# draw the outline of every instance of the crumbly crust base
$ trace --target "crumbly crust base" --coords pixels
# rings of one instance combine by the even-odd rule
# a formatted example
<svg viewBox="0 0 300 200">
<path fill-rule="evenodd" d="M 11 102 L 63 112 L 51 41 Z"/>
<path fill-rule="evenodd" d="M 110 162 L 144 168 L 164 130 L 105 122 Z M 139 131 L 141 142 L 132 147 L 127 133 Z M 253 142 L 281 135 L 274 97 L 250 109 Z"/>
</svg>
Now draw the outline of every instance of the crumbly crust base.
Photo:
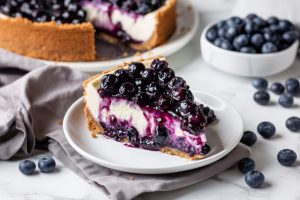
<svg viewBox="0 0 300 200">
<path fill-rule="evenodd" d="M 102 127 L 93 117 L 90 113 L 89 109 L 85 102 L 86 102 L 86 92 L 85 90 L 89 82 L 93 81 L 93 80 L 106 74 L 112 73 L 116 70 L 122 68 L 123 68 L 128 65 L 128 63 L 124 63 L 124 64 L 112 69 L 104 71 L 100 73 L 95 75 L 84 81 L 83 85 L 84 89 L 84 100 L 85 106 L 84 110 L 87 127 L 90 131 L 92 135 L 92 137 L 96 137 L 98 134 L 102 134 L 104 133 L 104 129 Z M 195 155 L 191 156 L 187 153 L 180 151 L 180 150 L 169 147 L 165 147 L 159 150 L 162 152 L 170 155 L 174 155 L 190 160 L 197 160 L 205 158 L 205 156 L 203 155 Z"/>
<path fill-rule="evenodd" d="M 73 24 L 65 24 L 59 25 L 54 22 L 36 23 L 24 18 L 15 18 L 7 17 L 0 19 L 0 43 L 0 47 L 22 55 L 34 58 L 57 61 L 91 61 L 96 59 L 94 29 L 91 23 Z"/>
</svg>

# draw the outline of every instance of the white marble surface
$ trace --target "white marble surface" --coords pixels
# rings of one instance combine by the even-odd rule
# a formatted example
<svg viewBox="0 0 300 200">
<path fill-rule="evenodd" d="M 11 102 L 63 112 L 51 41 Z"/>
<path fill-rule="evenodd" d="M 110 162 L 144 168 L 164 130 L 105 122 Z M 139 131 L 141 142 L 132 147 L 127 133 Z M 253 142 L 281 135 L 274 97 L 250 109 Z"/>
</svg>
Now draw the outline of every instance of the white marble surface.
<svg viewBox="0 0 300 200">
<path fill-rule="evenodd" d="M 212 69 L 204 63 L 201 57 L 199 43 L 200 31 L 191 43 L 177 53 L 167 58 L 175 67 L 176 72 L 190 83 L 192 89 L 207 90 L 212 91 L 228 101 L 239 110 L 244 120 L 245 129 L 255 131 L 258 123 L 265 120 L 271 121 L 276 125 L 277 131 L 276 136 L 270 140 L 262 139 L 258 134 L 258 141 L 253 147 L 253 153 L 252 157 L 256 162 L 257 166 L 256 168 L 264 173 L 266 178 L 266 183 L 263 188 L 257 189 L 251 189 L 247 187 L 244 181 L 244 177 L 235 167 L 222 173 L 217 176 L 206 181 L 180 190 L 169 192 L 163 192 L 143 195 L 136 200 L 168 200 L 172 199 L 181 200 L 186 200 L 203 199 L 207 200 L 224 199 L 246 199 L 253 200 L 266 199 L 279 200 L 283 199 L 288 200 L 300 200 L 300 191 L 299 187 L 300 179 L 300 166 L 299 157 L 295 166 L 291 167 L 284 167 L 278 164 L 276 157 L 278 151 L 283 148 L 290 148 L 296 151 L 300 157 L 300 137 L 300 133 L 291 133 L 285 127 L 284 123 L 287 117 L 294 115 L 300 116 L 300 99 L 296 99 L 296 106 L 292 109 L 286 109 L 282 108 L 276 104 L 264 107 L 255 104 L 252 100 L 252 95 L 254 91 L 249 83 L 250 79 L 231 76 Z M 105 195 L 94 187 L 88 184 L 75 174 L 63 166 L 58 161 L 58 170 L 53 174 L 38 174 L 31 176 L 25 176 L 18 172 L 18 165 L 19 161 L 0 161 L 0 200 L 90 200 L 99 199 L 103 200 L 108 199 Z M 199 10 L 201 18 L 201 27 L 211 21 L 227 16 L 235 0 L 194 0 L 195 4 Z M 278 75 L 267 78 L 271 81 L 282 81 L 291 76 L 296 76 L 300 77 L 300 63 L 298 60 L 292 68 Z M 274 94 L 271 99 L 276 102 L 277 98 Z M 36 161 L 41 155 L 31 157 Z"/>
</svg>

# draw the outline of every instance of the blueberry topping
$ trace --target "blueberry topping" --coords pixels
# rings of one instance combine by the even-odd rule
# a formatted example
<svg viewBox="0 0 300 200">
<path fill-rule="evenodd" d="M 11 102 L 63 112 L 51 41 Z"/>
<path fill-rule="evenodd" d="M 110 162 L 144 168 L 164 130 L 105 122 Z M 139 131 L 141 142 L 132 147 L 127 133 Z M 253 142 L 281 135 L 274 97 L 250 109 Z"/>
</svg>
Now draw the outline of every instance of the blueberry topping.
<svg viewBox="0 0 300 200">
<path fill-rule="evenodd" d="M 100 87 L 105 91 L 109 93 L 113 93 L 115 86 L 117 82 L 118 81 L 116 76 L 112 74 L 106 74 L 108 75 L 104 75 L 101 80 L 101 85 Z"/>
<path fill-rule="evenodd" d="M 292 150 L 288 149 L 283 149 L 282 151 L 281 149 L 277 155 L 277 159 L 280 164 L 284 166 L 290 166 L 294 164 L 297 158 L 297 154 Z"/>
<path fill-rule="evenodd" d="M 238 168 L 241 172 L 245 174 L 246 173 L 250 171 L 254 170 L 255 166 L 255 164 L 254 160 L 253 160 L 250 158 L 245 158 L 241 159 L 238 163 Z"/>
<path fill-rule="evenodd" d="M 276 82 L 272 84 L 270 88 L 270 90 L 274 93 L 279 95 L 283 94 L 285 89 L 283 85 L 281 83 L 277 82 Z"/>
<path fill-rule="evenodd" d="M 254 95 L 253 97 L 255 102 L 261 105 L 266 105 L 268 104 L 270 100 L 270 96 L 269 93 L 263 90 L 259 90 L 261 91 L 257 91 Z"/>
<path fill-rule="evenodd" d="M 42 172 L 46 173 L 50 173 L 54 171 L 56 166 L 56 163 L 54 159 L 50 157 L 45 157 L 41 158 L 38 162 L 38 166 L 41 171 Z"/>
<path fill-rule="evenodd" d="M 247 185 L 253 188 L 258 188 L 264 183 L 265 179 L 264 175 L 261 172 L 257 171 L 250 171 L 246 173 L 245 177 L 245 181 Z"/>
<path fill-rule="evenodd" d="M 19 163 L 19 168 L 20 172 L 21 172 L 26 175 L 29 175 L 33 173 L 36 167 L 36 164 L 32 161 L 28 160 L 24 160 Z"/>
<path fill-rule="evenodd" d="M 168 142 L 168 130 L 163 126 L 157 126 L 156 128 L 156 132 L 154 136 L 154 140 L 155 144 L 161 147 L 165 146 Z"/>
<path fill-rule="evenodd" d="M 171 79 L 168 84 L 169 89 L 175 89 L 181 87 L 187 88 L 185 87 L 187 87 L 186 82 L 183 78 L 179 77 L 175 77 Z"/>
<path fill-rule="evenodd" d="M 168 67 L 168 63 L 164 60 L 154 59 L 151 64 L 151 68 L 152 68 L 156 71 L 158 72 L 159 71 L 164 68 L 167 68 Z"/>
<path fill-rule="evenodd" d="M 151 81 L 155 80 L 156 76 L 156 73 L 154 69 L 148 68 L 141 72 L 140 76 L 142 76 L 140 77 L 149 81 Z"/>
<path fill-rule="evenodd" d="M 131 82 L 132 80 L 132 79 L 129 74 L 127 70 L 123 69 L 119 69 L 114 72 L 115 75 L 118 79 L 119 80 L 123 82 Z"/>
<path fill-rule="evenodd" d="M 132 127 L 128 129 L 127 133 L 128 141 L 133 145 L 136 147 L 138 147 L 140 143 L 139 135 L 136 129 Z"/>
<path fill-rule="evenodd" d="M 252 83 L 253 87 L 260 90 L 264 90 L 267 89 L 268 85 L 268 81 L 266 79 L 262 78 L 257 78 L 253 80 Z"/>
<path fill-rule="evenodd" d="M 170 68 L 165 68 L 161 69 L 158 73 L 158 80 L 161 85 L 166 85 L 175 75 L 174 71 Z"/>
<path fill-rule="evenodd" d="M 262 122 L 257 126 L 257 130 L 260 135 L 265 138 L 268 139 L 270 138 L 275 134 L 276 130 L 275 126 L 270 122 L 264 121 L 266 122 Z"/>
<path fill-rule="evenodd" d="M 149 84 L 146 89 L 146 93 L 152 96 L 159 96 L 157 95 L 161 94 L 162 90 L 161 92 L 161 87 L 159 86 L 160 85 L 154 82 L 153 82 Z"/>
<path fill-rule="evenodd" d="M 285 124 L 288 129 L 293 132 L 296 132 L 300 130 L 300 118 L 298 117 L 291 117 L 287 119 Z"/>
<path fill-rule="evenodd" d="M 122 83 L 122 84 L 119 89 L 118 94 L 120 97 L 129 98 L 133 96 L 134 96 L 134 95 L 136 91 L 135 85 L 129 82 L 126 82 Z"/>
<path fill-rule="evenodd" d="M 288 94 L 284 94 L 280 96 L 278 102 L 280 105 L 286 108 L 289 108 L 293 106 L 294 100 L 292 95 Z"/>
<path fill-rule="evenodd" d="M 144 106 L 148 105 L 150 103 L 150 99 L 151 100 L 149 95 L 144 92 L 139 92 L 133 100 L 138 104 Z"/>
<path fill-rule="evenodd" d="M 248 146 L 251 146 L 256 143 L 257 139 L 257 138 L 256 134 L 251 131 L 245 131 L 243 134 L 242 138 L 241 138 L 240 142 Z"/>
<path fill-rule="evenodd" d="M 188 100 L 194 100 L 194 97 L 191 91 L 188 89 L 181 87 L 179 88 L 175 89 L 177 90 L 172 90 L 172 94 L 171 92 L 173 98 L 178 101 L 186 100 L 190 99 Z"/>
<path fill-rule="evenodd" d="M 141 77 L 141 71 L 142 73 L 145 69 L 145 67 L 143 63 L 138 62 L 135 62 L 131 63 L 128 67 L 128 71 L 130 75 L 134 78 L 138 78 Z"/>
</svg>

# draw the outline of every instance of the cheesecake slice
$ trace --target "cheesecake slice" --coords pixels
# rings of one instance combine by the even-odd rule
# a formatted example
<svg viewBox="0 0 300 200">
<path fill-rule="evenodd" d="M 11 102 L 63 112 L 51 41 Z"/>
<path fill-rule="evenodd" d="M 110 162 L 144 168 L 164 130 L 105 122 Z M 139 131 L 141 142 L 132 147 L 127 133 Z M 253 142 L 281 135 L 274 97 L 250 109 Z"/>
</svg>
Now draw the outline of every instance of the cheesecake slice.
<svg viewBox="0 0 300 200">
<path fill-rule="evenodd" d="M 184 79 L 175 76 L 174 72 L 163 58 L 158 59 L 146 60 L 125 64 L 109 71 L 105 71 L 92 77 L 84 82 L 84 92 L 85 114 L 87 126 L 93 135 L 102 134 L 110 138 L 120 142 L 125 142 L 127 146 L 162 152 L 178 156 L 192 160 L 202 159 L 210 151 L 210 147 L 206 143 L 205 129 L 207 125 L 216 119 L 214 112 L 209 108 L 195 102 L 193 95 Z"/>
</svg>

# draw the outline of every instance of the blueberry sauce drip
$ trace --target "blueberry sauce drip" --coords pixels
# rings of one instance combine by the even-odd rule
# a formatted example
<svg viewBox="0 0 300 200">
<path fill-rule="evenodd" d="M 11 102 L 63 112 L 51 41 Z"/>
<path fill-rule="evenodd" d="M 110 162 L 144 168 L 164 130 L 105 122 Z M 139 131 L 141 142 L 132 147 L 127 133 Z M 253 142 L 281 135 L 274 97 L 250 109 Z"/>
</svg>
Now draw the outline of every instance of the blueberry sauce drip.
<svg viewBox="0 0 300 200">
<path fill-rule="evenodd" d="M 81 7 L 78 0 L 2 0 L 0 3 L 0 12 L 8 16 L 15 17 L 23 17 L 35 22 L 41 22 L 54 21 L 59 24 L 68 23 L 78 24 L 86 21 L 86 13 Z"/>
<path fill-rule="evenodd" d="M 179 77 L 176 77 L 174 71 L 169 67 L 167 61 L 156 59 L 152 61 L 150 68 L 145 68 L 144 64 L 139 62 L 134 62 L 129 65 L 127 69 L 117 69 L 114 73 L 105 75 L 102 77 L 100 85 L 99 93 L 101 97 L 113 97 L 123 99 L 127 99 L 139 105 L 144 108 L 151 108 L 159 111 L 168 113 L 168 114 L 181 122 L 181 128 L 193 135 L 198 135 L 203 132 L 204 129 L 207 124 L 213 122 L 216 118 L 214 111 L 207 107 L 195 103 L 193 95 L 188 86 L 185 80 Z"/>
</svg>

